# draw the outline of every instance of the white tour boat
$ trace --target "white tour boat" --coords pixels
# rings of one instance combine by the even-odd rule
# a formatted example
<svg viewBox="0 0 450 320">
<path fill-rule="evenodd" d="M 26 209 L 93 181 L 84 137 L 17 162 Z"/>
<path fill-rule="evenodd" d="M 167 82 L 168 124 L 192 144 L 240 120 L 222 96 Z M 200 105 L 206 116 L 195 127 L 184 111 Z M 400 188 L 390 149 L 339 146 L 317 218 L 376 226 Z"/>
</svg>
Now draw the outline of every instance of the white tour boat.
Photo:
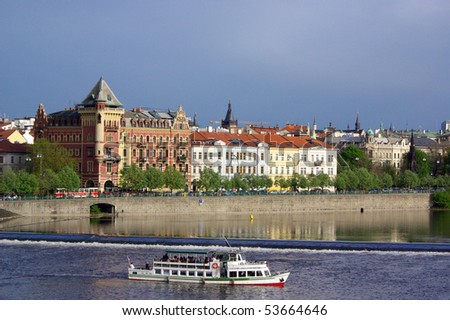
<svg viewBox="0 0 450 320">
<path fill-rule="evenodd" d="M 254 285 L 277 286 L 283 287 L 290 273 L 286 272 L 281 273 L 271 274 L 266 261 L 247 261 L 241 251 L 237 250 L 216 251 L 198 250 L 182 250 L 168 249 L 162 258 L 158 259 L 153 259 L 153 265 L 147 264 L 143 267 L 135 267 L 129 259 L 128 278 L 132 280 L 136 280 L 195 283 L 208 284 L 237 285 Z"/>
</svg>

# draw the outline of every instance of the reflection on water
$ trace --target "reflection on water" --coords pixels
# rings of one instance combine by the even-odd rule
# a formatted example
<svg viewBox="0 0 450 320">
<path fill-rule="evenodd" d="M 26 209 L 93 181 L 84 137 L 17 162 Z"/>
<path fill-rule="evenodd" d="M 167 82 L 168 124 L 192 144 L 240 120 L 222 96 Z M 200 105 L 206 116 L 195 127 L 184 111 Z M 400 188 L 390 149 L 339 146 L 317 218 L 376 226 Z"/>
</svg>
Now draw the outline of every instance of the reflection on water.
<svg viewBox="0 0 450 320">
<path fill-rule="evenodd" d="M 221 237 L 296 240 L 380 241 L 389 242 L 450 242 L 450 211 L 444 211 L 434 212 L 419 210 L 415 211 L 343 212 L 310 212 L 278 214 L 253 213 L 253 220 L 250 215 L 219 215 L 179 214 L 155 216 L 132 217 L 120 216 L 112 220 L 106 220 L 83 218 L 26 217 L 0 221 L 0 231 L 17 231 L 47 233 L 76 233 L 110 235 L 133 235 L 171 237 Z"/>
</svg>

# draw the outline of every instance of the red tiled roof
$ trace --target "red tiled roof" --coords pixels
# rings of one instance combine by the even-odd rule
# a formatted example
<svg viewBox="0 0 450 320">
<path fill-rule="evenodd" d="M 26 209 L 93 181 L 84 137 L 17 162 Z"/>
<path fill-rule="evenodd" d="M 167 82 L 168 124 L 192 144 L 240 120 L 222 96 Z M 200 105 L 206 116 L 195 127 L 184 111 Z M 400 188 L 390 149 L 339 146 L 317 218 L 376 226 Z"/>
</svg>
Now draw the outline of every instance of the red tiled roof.
<svg viewBox="0 0 450 320">
<path fill-rule="evenodd" d="M 0 153 L 26 153 L 28 145 L 26 144 L 11 143 L 11 142 L 7 140 L 3 140 L 1 141 L 0 142 Z"/>
<path fill-rule="evenodd" d="M 287 148 L 311 148 L 320 146 L 326 148 L 332 148 L 332 146 L 328 145 L 322 141 L 304 136 L 295 137 L 270 134 L 256 134 L 240 133 L 242 134 L 223 132 L 193 132 L 190 137 L 192 144 L 212 144 L 217 141 L 222 141 L 227 145 L 240 144 L 250 146 L 255 146 L 260 142 L 266 142 L 270 147 Z"/>
<path fill-rule="evenodd" d="M 10 129 L 6 130 L 1 130 L 0 133 L 0 139 L 6 139 L 13 134 L 16 130 L 17 129 Z"/>
</svg>

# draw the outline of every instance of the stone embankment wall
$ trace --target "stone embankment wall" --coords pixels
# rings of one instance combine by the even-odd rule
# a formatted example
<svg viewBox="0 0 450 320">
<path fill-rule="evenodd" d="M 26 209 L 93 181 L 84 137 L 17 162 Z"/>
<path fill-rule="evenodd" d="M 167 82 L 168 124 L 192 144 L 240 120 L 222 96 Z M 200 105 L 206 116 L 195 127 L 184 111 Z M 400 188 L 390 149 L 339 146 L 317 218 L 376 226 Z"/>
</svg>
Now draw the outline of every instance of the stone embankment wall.
<svg viewBox="0 0 450 320">
<path fill-rule="evenodd" d="M 208 214 L 243 213 L 256 215 L 260 213 L 268 213 L 281 214 L 288 213 L 336 211 L 355 211 L 406 210 L 427 209 L 431 206 L 430 194 L 349 194 L 347 195 L 283 195 L 251 196 L 203 197 L 200 204 L 200 198 L 194 197 L 137 197 L 86 199 L 60 200 L 10 201 L 0 201 L 0 211 L 13 213 L 28 216 L 63 216 L 78 217 L 89 216 L 89 209 L 91 205 L 99 203 L 108 203 L 114 205 L 116 214 L 130 216 L 152 215 L 201 213 Z"/>
</svg>

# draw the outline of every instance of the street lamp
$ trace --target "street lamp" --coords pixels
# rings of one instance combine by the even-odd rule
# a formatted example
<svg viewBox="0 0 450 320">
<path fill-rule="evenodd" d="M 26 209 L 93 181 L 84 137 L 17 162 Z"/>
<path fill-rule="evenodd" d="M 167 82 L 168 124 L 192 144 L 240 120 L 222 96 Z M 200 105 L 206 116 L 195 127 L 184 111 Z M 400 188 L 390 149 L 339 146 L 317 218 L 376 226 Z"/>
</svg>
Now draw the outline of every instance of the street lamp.
<svg viewBox="0 0 450 320">
<path fill-rule="evenodd" d="M 43 169 L 42 171 L 43 167 L 42 169 L 43 163 L 43 155 L 41 154 L 37 154 L 36 156 L 39 160 L 40 164 L 39 171 L 41 177 L 42 177 Z"/>
</svg>

